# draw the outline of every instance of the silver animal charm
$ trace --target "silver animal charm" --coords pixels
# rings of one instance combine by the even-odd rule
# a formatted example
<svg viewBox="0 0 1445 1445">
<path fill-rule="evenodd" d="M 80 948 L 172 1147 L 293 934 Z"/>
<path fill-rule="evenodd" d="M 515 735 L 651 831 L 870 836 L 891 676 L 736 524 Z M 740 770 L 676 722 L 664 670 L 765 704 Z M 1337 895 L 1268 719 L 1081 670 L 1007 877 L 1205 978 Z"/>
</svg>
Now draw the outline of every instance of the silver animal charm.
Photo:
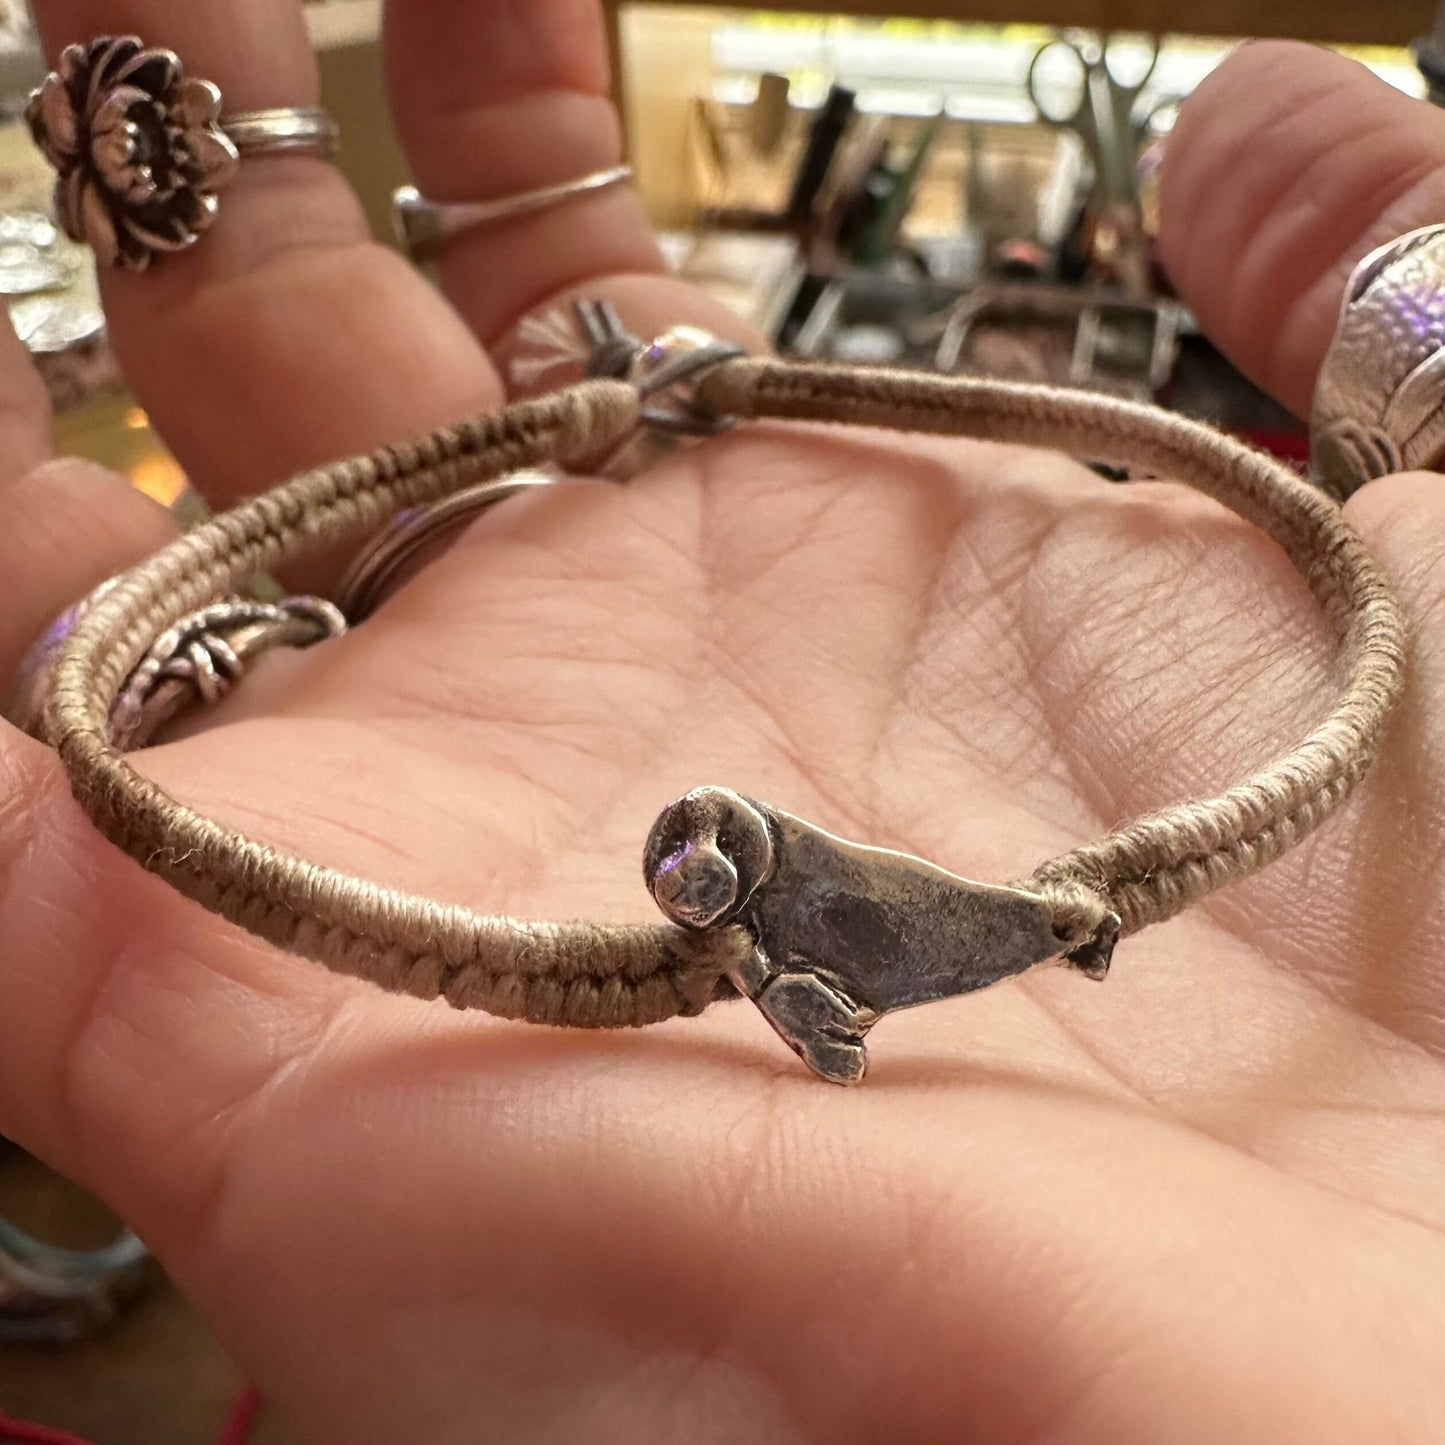
<svg viewBox="0 0 1445 1445">
<path fill-rule="evenodd" d="M 1437 469 L 1445 459 L 1445 225 L 1434 225 L 1407 234 L 1368 255 L 1357 267 L 1348 285 L 1335 337 L 1322 369 L 1315 393 L 1311 426 L 1314 471 L 1320 483 L 1342 501 L 1372 478 L 1414 468 Z"/>
<path fill-rule="evenodd" d="M 751 959 L 731 977 L 738 990 L 755 1002 L 781 1037 L 822 1077 L 844 1085 L 861 1081 L 866 1067 L 865 1035 L 885 1013 L 979 990 L 1062 954 L 1068 946 L 1055 932 L 1049 909 L 1041 898 L 1021 889 L 972 883 L 909 855 L 857 845 L 724 788 L 708 787 L 690 793 L 664 810 L 648 837 L 644 877 L 658 905 L 673 922 L 697 931 L 739 923 L 756 941 Z M 1075 967 L 1096 979 L 1106 976 L 1119 922 L 1111 916 L 1096 939 L 1076 953 Z"/>
</svg>

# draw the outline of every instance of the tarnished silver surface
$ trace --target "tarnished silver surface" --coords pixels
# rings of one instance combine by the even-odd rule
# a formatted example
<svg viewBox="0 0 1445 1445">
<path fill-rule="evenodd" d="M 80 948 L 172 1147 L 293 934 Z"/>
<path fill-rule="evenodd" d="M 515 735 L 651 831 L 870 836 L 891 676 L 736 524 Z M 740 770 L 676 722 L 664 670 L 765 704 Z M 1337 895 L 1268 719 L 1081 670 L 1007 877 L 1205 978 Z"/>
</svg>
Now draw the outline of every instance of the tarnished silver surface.
<svg viewBox="0 0 1445 1445">
<path fill-rule="evenodd" d="M 976 991 L 1061 955 L 1067 944 L 1056 935 L 1044 900 L 1024 890 L 970 882 L 909 855 L 853 844 L 722 787 L 695 790 L 665 810 L 649 835 L 644 858 L 644 879 L 661 909 L 672 921 L 697 930 L 739 923 L 751 933 L 757 945 L 749 964 L 732 979 L 739 990 L 754 1001 L 785 1041 L 823 1078 L 843 1084 L 860 1082 L 866 1069 L 865 1035 L 887 1013 Z M 1103 978 L 1118 930 L 1114 919 L 1090 953 L 1089 976 Z"/>
<path fill-rule="evenodd" d="M 625 326 L 612 302 L 606 298 L 581 298 L 573 302 L 572 311 L 587 346 L 586 371 L 590 378 L 626 379 L 646 346 L 645 342 Z"/>
<path fill-rule="evenodd" d="M 1366 256 L 1350 279 L 1333 343 L 1322 368 L 1314 397 L 1311 429 L 1314 472 L 1321 484 L 1342 500 L 1374 477 L 1411 469 L 1440 469 L 1445 460 L 1445 225 L 1433 225 L 1408 234 Z"/>
<path fill-rule="evenodd" d="M 244 674 L 247 662 L 261 652 L 277 647 L 304 648 L 347 631 L 346 619 L 331 602 L 315 597 L 294 597 L 275 604 L 233 597 L 196 612 L 159 637 L 130 674 L 111 709 L 111 735 L 119 750 L 144 746 L 165 724 L 198 701 L 210 707 L 220 700 Z"/>
<path fill-rule="evenodd" d="M 743 348 L 696 327 L 678 324 L 648 342 L 629 330 L 609 300 L 586 298 L 573 302 L 570 315 L 559 308 L 523 319 L 517 333 L 522 344 L 509 366 L 514 388 L 535 392 L 582 376 L 629 381 L 644 399 L 641 417 L 645 432 L 655 441 L 678 436 L 709 436 L 730 424 L 697 401 L 694 383 L 709 368 L 743 353 Z"/>
<path fill-rule="evenodd" d="M 309 154 L 329 158 L 336 154 L 340 143 L 340 129 L 334 117 L 323 107 L 281 107 L 272 109 L 240 113 L 223 117 L 222 122 L 225 133 L 242 157 L 266 154 Z"/>
<path fill-rule="evenodd" d="M 576 315 L 590 347 L 587 369 L 590 376 L 610 376 L 632 383 L 642 400 L 640 412 L 641 429 L 604 462 L 603 475 L 623 482 L 652 466 L 683 439 L 714 436 L 732 426 L 732 420 L 715 412 L 698 399 L 695 382 L 711 367 L 744 353 L 741 347 L 724 341 L 697 327 L 676 325 L 647 343 L 627 331 L 608 301 L 577 302 Z"/>
<path fill-rule="evenodd" d="M 336 604 L 351 625 L 356 625 L 371 615 L 407 574 L 489 508 L 521 492 L 552 485 L 556 474 L 538 469 L 515 473 L 506 477 L 468 487 L 433 504 L 401 511 L 362 551 L 348 569 L 337 590 Z"/>
<path fill-rule="evenodd" d="M 642 419 L 646 426 L 656 431 L 681 436 L 701 437 L 715 435 L 731 426 L 731 420 L 714 412 L 697 400 L 694 384 L 705 372 L 720 363 L 746 354 L 741 346 L 721 340 L 699 328 L 677 325 L 641 349 L 626 374 L 644 400 Z"/>
<path fill-rule="evenodd" d="M 35 141 L 57 172 L 55 210 L 68 236 L 91 245 L 100 262 L 143 271 L 157 254 L 182 250 L 194 244 L 216 218 L 220 193 L 234 180 L 241 155 L 273 152 L 330 154 L 337 141 L 336 125 L 324 111 L 311 106 L 222 115 L 222 93 L 214 83 L 187 75 L 179 58 L 169 50 L 147 46 L 136 36 L 102 36 L 84 45 L 69 45 L 62 51 L 56 68 L 30 97 L 25 115 Z"/>
<path fill-rule="evenodd" d="M 488 201 L 449 203 L 430 200 L 412 186 L 401 187 L 393 194 L 393 224 L 398 245 L 416 262 L 433 258 L 444 242 L 469 231 L 555 208 L 575 198 L 610 188 L 631 180 L 633 173 L 631 166 L 619 165 L 570 181 Z"/>
<path fill-rule="evenodd" d="M 304 648 L 346 631 L 346 620 L 332 603 L 315 597 L 297 597 L 273 604 L 236 596 L 192 614 L 157 639 L 127 679 L 111 710 L 111 735 L 120 749 L 144 746 L 166 724 L 195 703 L 214 704 L 240 679 L 249 660 L 274 647 Z M 4 713 L 11 722 L 35 737 L 45 737 L 45 714 L 54 666 L 71 632 L 98 602 L 116 585 L 119 579 L 111 579 L 56 618 L 25 659 Z"/>
</svg>

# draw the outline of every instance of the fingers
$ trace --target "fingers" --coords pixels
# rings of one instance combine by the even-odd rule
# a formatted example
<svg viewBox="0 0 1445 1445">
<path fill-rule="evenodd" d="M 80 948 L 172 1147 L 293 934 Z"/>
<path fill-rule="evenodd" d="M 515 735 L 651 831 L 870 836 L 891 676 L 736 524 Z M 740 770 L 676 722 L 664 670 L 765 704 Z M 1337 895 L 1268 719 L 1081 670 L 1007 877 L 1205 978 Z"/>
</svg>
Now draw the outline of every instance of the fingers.
<svg viewBox="0 0 1445 1445">
<path fill-rule="evenodd" d="M 30 360 L 29 354 L 9 324 L 8 313 L 0 316 L 0 480 L 22 473 L 48 459 L 51 454 L 51 414 L 45 388 Z"/>
<path fill-rule="evenodd" d="M 1333 333 L 1347 277 L 1360 258 L 1375 246 L 1440 218 L 1445 202 L 1445 115 L 1403 95 L 1351 60 L 1297 43 L 1248 44 L 1205 81 L 1185 106 L 1169 145 L 1162 181 L 1163 249 L 1170 275 L 1212 339 L 1243 371 L 1301 415 L 1307 414 L 1316 376 Z"/>
<path fill-rule="evenodd" d="M 103 581 L 130 566 L 175 538 L 178 528 L 167 510 L 134 489 L 124 477 L 92 462 L 76 458 L 62 458 L 44 464 L 15 479 L 0 484 L 0 577 L 5 578 L 6 600 L 0 615 L 0 701 L 31 647 L 59 614 Z"/>
<path fill-rule="evenodd" d="M 503 197 L 575 179 L 618 164 L 622 154 L 621 128 L 609 95 L 606 41 L 599 0 L 401 0 L 386 8 L 385 39 L 388 80 L 397 128 L 421 191 L 438 201 L 474 201 Z M 761 344 L 726 308 L 668 276 L 638 194 L 630 185 L 576 198 L 545 212 L 469 232 L 446 243 L 437 265 L 442 286 L 485 344 L 502 350 L 518 319 L 569 292 L 605 293 L 613 297 L 631 327 L 648 335 L 678 321 L 699 325 L 749 345 Z"/>
<path fill-rule="evenodd" d="M 135 490 L 123 478 L 94 464 L 76 459 L 51 460 L 51 414 L 44 386 L 9 324 L 0 317 L 0 576 L 5 582 L 4 606 L 0 610 L 0 702 L 24 657 L 51 619 L 100 582 L 175 536 L 175 524 L 166 511 Z"/>
<path fill-rule="evenodd" d="M 324 1026 L 344 990 L 333 977 L 272 953 L 189 904 L 107 842 L 73 802 L 57 756 L 39 743 L 0 728 L 0 997 L 0 1131 L 102 1196 L 157 1243 L 169 1243 L 197 1212 L 221 1171 L 226 1117 Z"/>
<path fill-rule="evenodd" d="M 360 207 L 335 168 L 313 157 L 243 159 L 236 182 L 221 195 L 219 219 L 189 252 L 163 257 L 142 275 L 108 271 L 103 279 L 111 335 L 130 381 L 182 464 L 212 501 L 225 503 L 311 464 L 360 450 L 474 411 L 496 399 L 495 376 L 466 329 L 446 304 L 389 249 L 369 243 Z M 315 103 L 318 79 L 298 0 L 188 0 L 37 0 L 35 8 L 48 53 L 98 34 L 135 32 L 149 44 L 174 48 L 189 72 L 221 86 L 226 111 Z"/>
</svg>

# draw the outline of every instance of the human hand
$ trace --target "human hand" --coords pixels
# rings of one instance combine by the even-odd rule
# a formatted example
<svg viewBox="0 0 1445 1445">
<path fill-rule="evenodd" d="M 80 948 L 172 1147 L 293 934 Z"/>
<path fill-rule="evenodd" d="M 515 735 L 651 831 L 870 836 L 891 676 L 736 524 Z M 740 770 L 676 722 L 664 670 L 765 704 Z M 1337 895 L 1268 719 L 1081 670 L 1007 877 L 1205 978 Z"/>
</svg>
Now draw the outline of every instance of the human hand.
<svg viewBox="0 0 1445 1445">
<path fill-rule="evenodd" d="M 386 996 L 264 947 L 184 901 L 98 839 L 47 751 L 7 730 L 0 745 L 0 1128 L 107 1198 L 139 1229 L 270 1399 L 316 1440 L 1336 1441 L 1425 1440 L 1441 1415 L 1441 950 L 1445 937 L 1445 657 L 1439 478 L 1375 482 L 1349 508 L 1403 595 L 1416 635 L 1409 694 L 1378 768 L 1348 812 L 1280 865 L 1125 945 L 1104 987 L 1051 971 L 881 1024 L 868 1085 L 851 1093 L 818 1085 L 744 1006 L 630 1035 L 533 1030 Z M 139 765 L 179 797 L 253 835 L 389 884 L 522 917 L 651 918 L 637 872 L 642 839 L 661 805 L 697 782 L 723 781 L 862 840 L 907 848 L 972 877 L 1003 880 L 1143 809 L 1234 780 L 1315 718 L 1334 654 L 1325 627 L 1282 554 L 1241 522 L 1176 487 L 1105 487 L 1069 460 L 1013 449 L 751 428 L 674 457 L 624 488 L 586 481 L 500 507 L 354 635 L 299 658 L 270 658 L 201 733 L 144 754 Z M 141 397 L 200 486 L 221 503 L 306 466 L 494 405 L 516 317 L 573 289 L 613 296 L 636 331 L 725 323 L 702 298 L 663 277 L 635 199 L 615 191 L 449 248 L 439 298 L 395 257 L 369 244 L 339 179 L 313 160 L 247 164 L 216 229 L 193 253 L 106 288 L 116 342 Z M 1429 114 L 1327 55 L 1259 45 L 1210 82 L 1185 113 L 1168 177 L 1171 265 L 1215 337 L 1290 401 L 1307 397 L 1350 257 L 1438 213 L 1445 153 Z M 445 198 L 516 192 L 616 160 L 592 0 L 414 0 L 388 16 L 392 100 L 422 188 Z M 0 567 L 10 584 L 0 643 L 7 668 L 59 607 L 166 537 L 170 520 L 91 467 L 42 465 L 47 422 L 12 347 L 0 420 Z M 48 46 L 128 27 L 175 49 L 240 107 L 305 102 L 313 79 L 295 0 L 37 4 Z"/>
</svg>

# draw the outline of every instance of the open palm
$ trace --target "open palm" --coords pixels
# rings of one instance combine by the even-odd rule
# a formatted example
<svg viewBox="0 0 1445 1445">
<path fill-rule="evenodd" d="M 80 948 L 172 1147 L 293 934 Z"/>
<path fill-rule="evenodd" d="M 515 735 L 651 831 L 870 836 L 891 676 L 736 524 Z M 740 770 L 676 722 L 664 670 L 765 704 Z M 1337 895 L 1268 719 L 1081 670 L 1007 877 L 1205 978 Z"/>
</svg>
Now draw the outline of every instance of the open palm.
<svg viewBox="0 0 1445 1445">
<path fill-rule="evenodd" d="M 1431 632 L 1445 602 L 1437 478 L 1376 483 L 1351 509 L 1404 595 L 1418 638 L 1410 694 L 1378 771 L 1346 817 L 1269 873 L 1124 946 L 1105 986 L 1053 971 L 881 1024 L 863 1090 L 818 1085 L 744 1003 L 638 1034 L 534 1030 L 386 996 L 265 948 L 172 894 L 94 836 L 43 749 L 7 733 L 0 824 L 0 1127 L 102 1193 L 143 1233 L 269 1396 L 317 1440 L 1346 1441 L 1429 1438 L 1445 1411 L 1436 1372 L 1442 1334 L 1441 948 L 1445 943 L 1445 647 Z M 865 841 L 907 848 L 975 878 L 1006 879 L 1144 808 L 1230 781 L 1309 725 L 1330 679 L 1330 639 L 1282 554 L 1235 518 L 1171 486 L 1109 488 L 1063 458 L 984 446 L 754 428 L 675 457 L 624 488 L 583 480 L 506 504 L 349 638 L 298 658 L 271 659 L 204 732 L 145 754 L 143 769 L 199 809 L 309 857 L 440 898 L 528 917 L 649 918 L 640 844 L 659 807 L 692 785 L 720 781 Z M 683 318 L 722 326 L 700 298 L 660 278 L 630 197 L 592 199 L 594 250 L 577 254 L 575 213 L 455 245 L 442 279 L 466 324 L 392 259 L 355 241 L 355 215 L 326 172 L 305 161 L 257 163 L 205 246 L 107 298 L 136 383 L 194 474 L 217 498 L 497 400 L 491 364 L 521 310 L 591 276 L 644 332 Z M 440 195 L 512 190 L 606 164 L 590 4 L 398 5 L 389 36 L 398 120 L 424 185 Z M 41 429 L 17 374 L 3 428 L 14 478 L 0 494 L 27 526 L 41 496 L 54 531 L 0 541 L 25 594 L 0 634 L 8 660 L 58 603 L 164 536 L 167 524 L 110 481 L 39 461 Z M 308 83 L 291 0 L 175 7 L 130 0 L 125 20 L 219 79 L 237 106 L 301 98 Z M 1288 395 L 1311 360 L 1307 320 L 1342 245 L 1295 281 L 1299 357 L 1262 360 L 1249 324 L 1209 314 L 1223 242 L 1205 247 L 1196 207 L 1176 264 L 1220 336 Z M 52 45 L 118 24 L 95 0 L 38 6 Z M 1185 122 L 1174 206 L 1188 215 L 1210 155 Z M 535 116 L 520 153 L 476 159 L 509 110 Z M 1198 102 L 1229 103 L 1226 74 Z"/>
</svg>

